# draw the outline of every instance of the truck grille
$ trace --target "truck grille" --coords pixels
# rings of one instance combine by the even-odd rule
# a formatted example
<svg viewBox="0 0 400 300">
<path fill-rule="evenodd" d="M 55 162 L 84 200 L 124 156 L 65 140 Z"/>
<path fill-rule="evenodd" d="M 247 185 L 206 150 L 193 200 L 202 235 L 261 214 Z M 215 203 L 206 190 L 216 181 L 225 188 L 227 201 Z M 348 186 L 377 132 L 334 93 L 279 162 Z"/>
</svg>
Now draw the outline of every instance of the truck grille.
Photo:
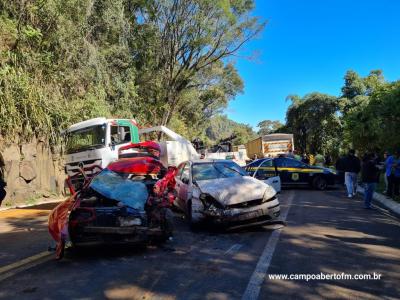
<svg viewBox="0 0 400 300">
<path fill-rule="evenodd" d="M 94 164 L 92 163 L 96 162 L 96 160 L 84 160 L 86 161 L 81 161 L 72 163 L 68 163 L 68 166 L 75 167 L 73 166 L 78 166 L 81 162 L 85 165 Z"/>
</svg>

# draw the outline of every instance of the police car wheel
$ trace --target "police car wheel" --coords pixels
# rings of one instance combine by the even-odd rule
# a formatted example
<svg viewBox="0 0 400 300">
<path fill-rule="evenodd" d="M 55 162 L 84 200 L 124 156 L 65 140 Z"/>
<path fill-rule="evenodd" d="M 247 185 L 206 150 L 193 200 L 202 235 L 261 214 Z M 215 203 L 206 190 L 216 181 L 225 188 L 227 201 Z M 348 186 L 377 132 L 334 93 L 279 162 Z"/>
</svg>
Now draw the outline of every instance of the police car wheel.
<svg viewBox="0 0 400 300">
<path fill-rule="evenodd" d="M 325 190 L 327 187 L 327 182 L 325 178 L 321 177 L 316 177 L 313 181 L 313 185 L 315 189 L 320 190 Z"/>
</svg>

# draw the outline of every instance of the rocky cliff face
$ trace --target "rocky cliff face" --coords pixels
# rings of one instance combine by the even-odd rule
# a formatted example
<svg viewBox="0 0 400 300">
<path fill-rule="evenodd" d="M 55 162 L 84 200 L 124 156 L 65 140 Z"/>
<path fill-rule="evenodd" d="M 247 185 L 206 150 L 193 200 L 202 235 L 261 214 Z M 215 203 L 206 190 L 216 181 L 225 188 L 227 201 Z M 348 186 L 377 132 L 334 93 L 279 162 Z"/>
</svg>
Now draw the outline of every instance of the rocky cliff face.
<svg viewBox="0 0 400 300">
<path fill-rule="evenodd" d="M 34 139 L 30 143 L 18 144 L 5 144 L 0 141 L 0 164 L 1 172 L 7 185 L 6 189 L 7 195 L 5 199 L 1 202 L 1 207 L 26 203 L 40 197 L 48 197 L 52 194 L 61 194 L 64 189 L 65 174 L 64 174 L 62 157 L 57 153 L 53 153 L 45 143 L 39 140 Z"/>
</svg>

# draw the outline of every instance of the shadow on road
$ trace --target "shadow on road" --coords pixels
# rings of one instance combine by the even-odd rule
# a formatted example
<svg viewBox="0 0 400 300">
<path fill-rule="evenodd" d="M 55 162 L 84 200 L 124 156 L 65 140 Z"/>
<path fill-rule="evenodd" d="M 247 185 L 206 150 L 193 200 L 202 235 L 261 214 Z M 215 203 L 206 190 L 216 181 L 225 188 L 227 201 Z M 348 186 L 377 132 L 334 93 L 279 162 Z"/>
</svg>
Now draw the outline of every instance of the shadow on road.
<svg viewBox="0 0 400 300">
<path fill-rule="evenodd" d="M 283 232 L 269 271 L 272 274 L 313 274 L 328 273 L 369 274 L 378 273 L 382 274 L 382 280 L 329 280 L 309 281 L 267 280 L 264 293 L 282 299 L 289 299 L 293 297 L 300 299 L 323 298 L 327 299 L 342 298 L 382 299 L 383 296 L 396 298 L 400 293 L 400 275 L 399 271 L 400 261 L 400 227 L 398 221 L 376 211 L 364 210 L 362 200 L 359 196 L 353 199 L 348 199 L 344 191 L 340 189 L 333 189 L 323 192 L 312 192 L 298 191 L 288 216 L 288 226 Z"/>
</svg>

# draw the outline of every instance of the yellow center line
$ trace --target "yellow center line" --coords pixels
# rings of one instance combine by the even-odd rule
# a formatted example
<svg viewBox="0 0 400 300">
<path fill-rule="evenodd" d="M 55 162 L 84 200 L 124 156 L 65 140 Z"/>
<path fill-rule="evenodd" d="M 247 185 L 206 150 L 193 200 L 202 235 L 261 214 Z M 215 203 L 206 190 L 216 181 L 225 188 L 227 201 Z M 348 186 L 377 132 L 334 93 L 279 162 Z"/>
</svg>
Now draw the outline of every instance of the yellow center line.
<svg viewBox="0 0 400 300">
<path fill-rule="evenodd" d="M 0 212 L 0 219 L 11 218 L 22 218 L 36 216 L 46 216 L 50 214 L 51 210 L 47 209 L 9 209 L 11 210 L 6 210 L 2 212 Z"/>
<path fill-rule="evenodd" d="M 1 267 L 0 268 L 0 281 L 1 281 L 27 269 L 35 266 L 45 261 L 53 255 L 55 254 L 53 253 L 48 251 L 44 251 L 42 252 L 37 254 L 26 258 L 11 264 Z"/>
</svg>

